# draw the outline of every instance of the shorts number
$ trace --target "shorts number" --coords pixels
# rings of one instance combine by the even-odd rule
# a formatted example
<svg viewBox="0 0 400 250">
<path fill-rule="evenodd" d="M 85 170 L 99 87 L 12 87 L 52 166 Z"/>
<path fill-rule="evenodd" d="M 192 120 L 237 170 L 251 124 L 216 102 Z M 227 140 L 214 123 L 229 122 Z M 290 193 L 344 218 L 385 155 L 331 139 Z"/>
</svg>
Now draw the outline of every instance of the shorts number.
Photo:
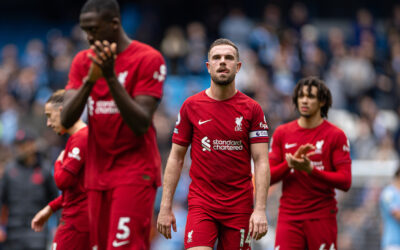
<svg viewBox="0 0 400 250">
<path fill-rule="evenodd" d="M 319 249 L 320 250 L 325 250 L 326 248 L 325 249 L 326 244 L 325 243 L 321 244 L 321 245 Z M 334 243 L 332 243 L 329 248 L 329 250 L 336 250 L 335 247 Z"/>
<path fill-rule="evenodd" d="M 240 229 L 241 238 L 240 243 L 240 247 L 243 247 L 244 246 L 244 242 L 245 243 L 250 245 L 251 243 L 250 231 L 248 234 L 245 241 L 244 237 L 245 239 L 245 229 Z"/>
<path fill-rule="evenodd" d="M 123 240 L 128 238 L 130 234 L 130 230 L 128 226 L 126 224 L 130 222 L 130 218 L 128 217 L 120 217 L 118 225 L 118 230 L 122 231 L 122 233 L 119 233 L 119 231 L 116 235 L 116 238 L 120 240 Z"/>
</svg>

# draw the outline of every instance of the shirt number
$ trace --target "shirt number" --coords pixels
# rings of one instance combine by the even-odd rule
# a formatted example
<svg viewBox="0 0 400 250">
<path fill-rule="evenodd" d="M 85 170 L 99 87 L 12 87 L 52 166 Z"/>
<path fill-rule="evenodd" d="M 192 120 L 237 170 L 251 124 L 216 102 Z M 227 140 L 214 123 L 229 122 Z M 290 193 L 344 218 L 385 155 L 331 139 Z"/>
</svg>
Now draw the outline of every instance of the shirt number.
<svg viewBox="0 0 400 250">
<path fill-rule="evenodd" d="M 130 222 L 130 218 L 128 217 L 120 217 L 118 225 L 118 231 L 123 231 L 120 234 L 119 232 L 116 234 L 116 238 L 120 240 L 123 240 L 128 238 L 130 234 L 130 230 L 128 226 L 126 224 Z"/>
</svg>

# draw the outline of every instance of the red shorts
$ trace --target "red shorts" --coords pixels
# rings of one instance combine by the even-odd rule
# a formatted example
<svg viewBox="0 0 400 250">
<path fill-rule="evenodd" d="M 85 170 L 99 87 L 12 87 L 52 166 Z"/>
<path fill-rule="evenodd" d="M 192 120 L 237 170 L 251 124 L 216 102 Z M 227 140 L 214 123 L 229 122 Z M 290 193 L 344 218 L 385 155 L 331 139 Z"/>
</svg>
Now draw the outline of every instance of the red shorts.
<svg viewBox="0 0 400 250">
<path fill-rule="evenodd" d="M 218 244 L 217 249 L 220 250 L 226 249 L 233 250 L 247 250 L 251 249 L 250 242 L 251 244 L 251 238 L 248 232 L 249 226 L 249 222 L 251 214 L 241 213 L 233 214 L 221 213 L 213 211 L 210 211 L 198 206 L 189 207 L 186 226 L 184 243 L 185 249 L 200 246 L 207 246 L 213 248 L 218 237 Z"/>
<path fill-rule="evenodd" d="M 276 235 L 275 248 L 281 250 L 302 250 L 306 249 L 311 250 L 337 250 L 337 225 L 336 218 L 322 218 L 320 219 L 315 219 L 296 221 L 288 221 L 278 220 Z"/>
<path fill-rule="evenodd" d="M 61 221 L 57 229 L 56 233 L 54 237 L 52 246 L 52 250 L 69 250 L 73 249 L 80 250 L 85 250 L 90 249 L 89 232 L 83 232 L 79 231 L 72 225 L 65 221 Z"/>
<path fill-rule="evenodd" d="M 106 191 L 98 191 L 88 190 L 88 196 L 89 218 L 91 247 L 100 250 L 110 249 L 127 250 L 145 250 L 150 249 L 149 237 L 150 237 L 151 222 L 156 191 L 156 187 L 152 185 L 146 186 L 137 185 L 139 186 L 122 186 Z"/>
</svg>

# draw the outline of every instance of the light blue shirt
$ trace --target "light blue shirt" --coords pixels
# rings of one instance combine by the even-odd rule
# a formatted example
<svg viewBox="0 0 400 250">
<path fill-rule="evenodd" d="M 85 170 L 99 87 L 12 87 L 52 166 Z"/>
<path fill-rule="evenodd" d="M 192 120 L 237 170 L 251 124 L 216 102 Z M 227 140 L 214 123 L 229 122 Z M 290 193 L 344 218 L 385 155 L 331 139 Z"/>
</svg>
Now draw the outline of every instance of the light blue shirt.
<svg viewBox="0 0 400 250">
<path fill-rule="evenodd" d="M 392 214 L 392 210 L 400 210 L 400 190 L 392 185 L 385 187 L 381 194 L 380 199 L 380 208 L 383 221 L 382 249 L 384 249 L 389 246 L 400 246 L 400 221 L 395 219 Z"/>
</svg>

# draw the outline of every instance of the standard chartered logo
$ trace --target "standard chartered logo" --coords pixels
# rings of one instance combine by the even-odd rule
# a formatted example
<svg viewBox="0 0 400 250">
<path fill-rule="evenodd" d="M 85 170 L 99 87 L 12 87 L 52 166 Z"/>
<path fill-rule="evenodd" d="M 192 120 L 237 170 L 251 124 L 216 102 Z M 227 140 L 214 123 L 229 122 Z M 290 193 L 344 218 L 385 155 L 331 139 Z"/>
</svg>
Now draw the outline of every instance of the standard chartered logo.
<svg viewBox="0 0 400 250">
<path fill-rule="evenodd" d="M 230 151 L 239 151 L 243 150 L 243 145 L 241 140 L 226 140 L 214 139 L 211 144 L 210 139 L 206 136 L 204 137 L 203 137 L 201 141 L 203 149 L 201 150 L 206 151 L 211 151 L 211 149 L 219 151 L 229 150 Z"/>
<path fill-rule="evenodd" d="M 207 136 L 203 138 L 202 137 L 202 141 L 201 139 L 203 149 L 201 150 L 205 151 L 208 150 L 206 151 L 211 151 L 211 148 L 210 141 Z"/>
<path fill-rule="evenodd" d="M 113 100 L 105 100 L 107 101 L 99 100 L 95 101 L 92 97 L 89 96 L 88 101 L 88 107 L 89 115 L 91 116 L 94 114 L 115 114 L 119 113 L 119 109 L 118 108 Z"/>
</svg>

